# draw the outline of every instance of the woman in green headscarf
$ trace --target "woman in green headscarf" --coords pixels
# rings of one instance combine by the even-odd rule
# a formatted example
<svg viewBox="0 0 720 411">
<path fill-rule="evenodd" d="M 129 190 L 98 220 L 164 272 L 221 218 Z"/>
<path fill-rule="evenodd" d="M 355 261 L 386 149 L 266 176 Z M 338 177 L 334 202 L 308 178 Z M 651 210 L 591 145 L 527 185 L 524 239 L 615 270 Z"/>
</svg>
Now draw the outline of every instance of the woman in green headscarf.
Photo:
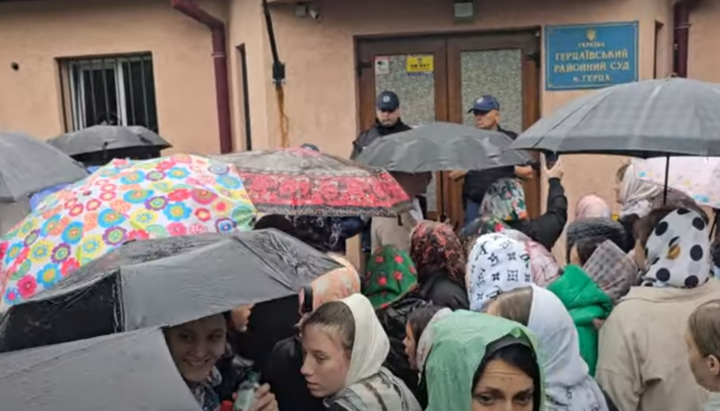
<svg viewBox="0 0 720 411">
<path fill-rule="evenodd" d="M 425 364 L 429 404 L 425 411 L 488 411 L 497 409 L 519 411 L 540 411 L 544 410 L 542 374 L 536 354 L 535 338 L 528 329 L 518 323 L 485 314 L 459 310 L 445 316 L 431 325 L 433 336 L 432 348 Z"/>
<path fill-rule="evenodd" d="M 404 342 L 407 320 L 411 313 L 417 308 L 429 305 L 418 296 L 417 271 L 409 254 L 392 246 L 385 246 L 376 250 L 369 259 L 365 273 L 361 280 L 361 291 L 370 301 L 375 309 L 379 320 L 390 340 L 391 348 L 384 366 L 404 382 L 413 393 L 418 397 L 418 375 L 410 366 L 408 358 L 405 354 L 405 347 Z"/>
</svg>

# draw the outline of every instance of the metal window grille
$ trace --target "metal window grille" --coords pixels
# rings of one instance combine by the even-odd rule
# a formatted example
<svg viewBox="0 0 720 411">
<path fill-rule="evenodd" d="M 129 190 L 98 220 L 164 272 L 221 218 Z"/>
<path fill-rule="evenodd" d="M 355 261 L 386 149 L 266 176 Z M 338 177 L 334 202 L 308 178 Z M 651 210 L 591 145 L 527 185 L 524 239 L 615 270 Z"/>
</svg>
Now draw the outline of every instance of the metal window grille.
<svg viewBox="0 0 720 411">
<path fill-rule="evenodd" d="M 73 131 L 95 125 L 121 125 L 125 126 L 140 125 L 158 132 L 157 112 L 156 107 L 152 56 L 148 54 L 138 54 L 134 55 L 67 59 L 61 60 L 61 79 L 66 125 L 66 129 Z"/>
</svg>

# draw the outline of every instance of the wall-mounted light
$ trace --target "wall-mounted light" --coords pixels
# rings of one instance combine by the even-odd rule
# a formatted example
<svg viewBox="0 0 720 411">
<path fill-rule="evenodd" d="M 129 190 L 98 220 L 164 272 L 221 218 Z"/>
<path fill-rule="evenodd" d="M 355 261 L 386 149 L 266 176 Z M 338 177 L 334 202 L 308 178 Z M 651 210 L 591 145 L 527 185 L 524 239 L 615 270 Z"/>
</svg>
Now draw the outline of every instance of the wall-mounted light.
<svg viewBox="0 0 720 411">
<path fill-rule="evenodd" d="M 474 0 L 454 0 L 454 16 L 456 21 L 465 21 L 472 20 L 474 16 Z"/>
<path fill-rule="evenodd" d="M 320 10 L 319 10 L 318 6 L 314 5 L 310 5 L 306 3 L 297 3 L 295 7 L 295 16 L 301 18 L 305 18 L 309 17 L 313 19 L 317 20 L 321 18 Z"/>
</svg>

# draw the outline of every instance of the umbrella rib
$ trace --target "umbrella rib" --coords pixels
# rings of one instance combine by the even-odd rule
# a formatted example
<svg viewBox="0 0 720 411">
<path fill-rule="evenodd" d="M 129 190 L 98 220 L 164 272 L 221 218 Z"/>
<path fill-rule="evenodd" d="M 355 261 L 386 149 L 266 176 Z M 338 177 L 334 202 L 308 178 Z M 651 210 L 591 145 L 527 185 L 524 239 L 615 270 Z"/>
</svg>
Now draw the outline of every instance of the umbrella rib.
<svg viewBox="0 0 720 411">
<path fill-rule="evenodd" d="M 232 237 L 234 241 L 240 243 L 245 249 L 249 251 L 256 256 L 259 260 L 263 262 L 264 265 L 272 271 L 274 271 L 278 268 L 273 266 L 267 262 L 263 255 L 260 254 L 255 250 L 251 248 L 243 241 L 235 237 Z M 275 277 L 271 277 L 272 280 L 286 287 L 290 288 L 290 285 L 284 283 Z"/>
</svg>

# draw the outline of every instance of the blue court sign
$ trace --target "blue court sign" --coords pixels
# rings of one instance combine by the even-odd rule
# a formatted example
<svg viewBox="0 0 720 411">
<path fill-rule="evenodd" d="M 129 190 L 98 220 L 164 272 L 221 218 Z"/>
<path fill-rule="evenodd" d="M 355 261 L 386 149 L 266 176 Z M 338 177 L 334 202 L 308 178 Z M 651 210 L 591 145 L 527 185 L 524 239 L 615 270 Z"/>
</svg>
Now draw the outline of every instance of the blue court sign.
<svg viewBox="0 0 720 411">
<path fill-rule="evenodd" d="M 545 26 L 545 42 L 546 90 L 562 90 L 595 89 L 620 84 L 638 81 L 638 22 L 621 22 L 615 23 L 559 26 Z"/>
</svg>

